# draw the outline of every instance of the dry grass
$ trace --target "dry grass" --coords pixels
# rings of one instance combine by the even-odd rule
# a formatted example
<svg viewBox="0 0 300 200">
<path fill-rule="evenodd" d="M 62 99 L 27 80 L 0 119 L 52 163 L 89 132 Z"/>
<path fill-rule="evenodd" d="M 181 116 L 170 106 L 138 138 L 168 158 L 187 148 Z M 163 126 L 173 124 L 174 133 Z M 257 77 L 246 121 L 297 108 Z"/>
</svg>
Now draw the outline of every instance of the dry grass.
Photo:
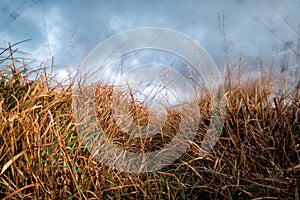
<svg viewBox="0 0 300 200">
<path fill-rule="evenodd" d="M 91 154 L 78 138 L 72 116 L 71 102 L 72 98 L 71 87 L 64 87 L 60 85 L 50 85 L 47 77 L 39 76 L 33 81 L 27 80 L 28 72 L 22 63 L 18 63 L 10 56 L 5 69 L 0 72 L 0 116 L 0 198 L 9 199 L 161 199 L 299 199 L 300 167 L 300 113 L 299 84 L 294 90 L 293 96 L 285 94 L 277 94 L 271 98 L 272 91 L 268 84 L 268 79 L 271 75 L 265 77 L 264 82 L 252 81 L 231 85 L 226 94 L 227 114 L 223 132 L 212 153 L 208 154 L 204 159 L 198 159 L 199 144 L 209 124 L 209 101 L 204 99 L 198 108 L 203 111 L 197 137 L 189 151 L 171 165 L 159 171 L 139 174 L 126 174 L 109 168 L 92 158 Z M 98 119 L 108 134 L 116 134 L 114 140 L 131 149 L 133 141 L 128 142 L 129 138 L 120 131 L 109 131 L 117 129 L 112 124 L 110 117 L 99 112 Z M 130 104 L 134 120 L 142 126 L 147 125 L 149 112 L 141 106 Z M 98 109 L 109 111 L 108 105 L 110 92 L 109 86 L 102 86 L 98 88 Z M 167 133 L 175 131 L 179 119 L 178 114 L 170 110 L 168 120 L 170 126 L 165 128 Z M 157 138 L 154 143 L 169 142 L 162 136 Z M 146 141 L 142 141 L 150 151 L 153 143 Z M 285 103 L 288 97 L 290 104 Z"/>
</svg>

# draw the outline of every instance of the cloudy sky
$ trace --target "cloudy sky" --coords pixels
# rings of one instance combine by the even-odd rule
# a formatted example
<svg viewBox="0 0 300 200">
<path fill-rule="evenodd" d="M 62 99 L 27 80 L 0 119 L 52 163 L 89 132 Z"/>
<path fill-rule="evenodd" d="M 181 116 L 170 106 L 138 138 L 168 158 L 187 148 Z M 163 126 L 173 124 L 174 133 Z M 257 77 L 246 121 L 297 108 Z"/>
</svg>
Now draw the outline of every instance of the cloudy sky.
<svg viewBox="0 0 300 200">
<path fill-rule="evenodd" d="M 159 27 L 172 29 L 188 35 L 202 45 L 220 68 L 224 67 L 224 41 L 225 37 L 229 58 L 234 62 L 241 56 L 253 58 L 258 56 L 265 60 L 271 60 L 272 53 L 280 56 L 284 54 L 284 41 L 292 41 L 291 51 L 296 51 L 300 28 L 300 0 L 212 0 L 208 1 L 200 0 L 154 0 L 150 1 L 142 0 L 0 0 L 0 47 L 5 47 L 7 42 L 14 43 L 27 39 L 31 39 L 31 41 L 19 45 L 19 49 L 30 53 L 33 59 L 48 61 L 53 55 L 60 73 L 81 63 L 83 59 L 97 44 L 113 35 L 133 28 L 150 27 Z M 223 27 L 225 35 L 221 36 L 220 31 Z"/>
</svg>

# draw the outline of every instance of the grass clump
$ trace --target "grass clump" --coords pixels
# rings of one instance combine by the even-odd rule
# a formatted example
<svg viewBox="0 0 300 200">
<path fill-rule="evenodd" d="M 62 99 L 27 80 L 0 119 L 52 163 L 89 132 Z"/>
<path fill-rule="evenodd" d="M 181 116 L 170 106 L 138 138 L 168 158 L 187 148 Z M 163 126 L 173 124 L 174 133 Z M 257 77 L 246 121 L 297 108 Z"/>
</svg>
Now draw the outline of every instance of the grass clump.
<svg viewBox="0 0 300 200">
<path fill-rule="evenodd" d="M 227 87 L 226 100 L 226 118 L 222 134 L 213 151 L 204 158 L 199 159 L 198 154 L 203 136 L 209 125 L 210 114 L 208 98 L 199 105 L 199 109 L 202 113 L 197 136 L 189 150 L 171 165 L 156 172 L 128 174 L 114 170 L 96 161 L 77 135 L 72 113 L 72 85 L 66 86 L 55 84 L 50 84 L 51 77 L 40 75 L 34 80 L 27 79 L 30 73 L 22 62 L 17 62 L 10 53 L 0 74 L 0 179 L 0 197 L 4 199 L 155 199 L 299 199 L 300 165 L 300 114 L 299 83 L 292 94 L 276 93 L 269 86 L 268 81 L 272 76 L 264 76 L 264 83 L 256 80 L 239 83 L 232 83 Z M 116 129 L 111 124 L 110 117 L 100 112 L 98 116 L 100 122 L 108 134 L 122 134 L 111 138 L 128 148 L 137 141 L 129 139 L 123 132 L 112 132 Z M 134 119 L 143 126 L 147 125 L 149 112 L 138 105 L 130 104 Z M 105 85 L 100 87 L 98 109 L 104 109 L 109 114 L 108 98 L 111 91 Z M 169 142 L 161 137 L 151 141 L 144 141 L 149 151 L 154 144 L 163 145 L 159 142 Z M 170 109 L 168 124 L 177 124 L 179 115 Z M 176 127 L 169 126 L 168 130 L 175 131 Z M 139 150 L 141 144 L 139 139 Z"/>
</svg>

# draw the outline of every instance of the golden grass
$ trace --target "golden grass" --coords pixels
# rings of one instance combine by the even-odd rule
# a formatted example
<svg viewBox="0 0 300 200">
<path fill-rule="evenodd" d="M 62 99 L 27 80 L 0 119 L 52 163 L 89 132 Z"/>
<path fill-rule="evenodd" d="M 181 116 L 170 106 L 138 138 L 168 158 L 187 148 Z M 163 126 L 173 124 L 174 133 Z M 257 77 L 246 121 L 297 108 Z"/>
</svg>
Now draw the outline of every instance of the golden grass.
<svg viewBox="0 0 300 200">
<path fill-rule="evenodd" d="M 202 114 L 197 135 L 190 149 L 171 165 L 156 172 L 128 174 L 111 169 L 93 158 L 78 136 L 74 124 L 71 106 L 72 102 L 72 95 L 71 86 L 50 85 L 45 76 L 39 76 L 34 82 L 27 79 L 28 73 L 22 63 L 15 63 L 11 55 L 10 63 L 0 73 L 0 171 L 0 198 L 9 199 L 163 199 L 299 199 L 300 167 L 300 115 L 299 84 L 294 89 L 293 97 L 286 94 L 278 94 L 270 98 L 272 91 L 268 86 L 268 79 L 271 75 L 264 77 L 265 82 L 251 81 L 240 84 L 231 84 L 226 93 L 226 107 L 227 113 L 222 135 L 215 146 L 213 151 L 202 160 L 198 156 L 203 136 L 208 127 L 210 118 L 209 101 L 204 99 L 199 105 Z M 116 134 L 111 138 L 123 147 L 139 150 L 142 144 L 146 151 L 151 151 L 154 145 L 160 146 L 169 141 L 177 125 L 180 120 L 179 114 L 171 110 L 168 113 L 167 126 L 164 131 L 168 136 L 142 140 L 137 141 L 129 137 L 114 125 L 110 117 L 100 110 L 110 113 L 109 98 L 111 91 L 110 86 L 100 85 L 96 95 L 99 122 L 106 134 Z M 146 126 L 149 121 L 149 111 L 141 105 L 136 105 L 129 102 L 133 119 L 142 126 Z M 285 103 L 287 98 L 291 101 L 289 105 Z"/>
</svg>

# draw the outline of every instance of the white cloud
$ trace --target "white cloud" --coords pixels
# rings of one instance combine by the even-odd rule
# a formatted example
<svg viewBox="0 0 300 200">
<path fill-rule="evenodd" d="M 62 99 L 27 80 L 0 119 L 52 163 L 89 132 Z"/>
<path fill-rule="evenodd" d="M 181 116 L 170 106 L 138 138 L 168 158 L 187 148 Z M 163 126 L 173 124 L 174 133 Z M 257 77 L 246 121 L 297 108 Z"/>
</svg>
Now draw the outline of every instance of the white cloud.
<svg viewBox="0 0 300 200">
<path fill-rule="evenodd" d="M 58 70 L 57 75 L 58 80 L 65 80 L 69 78 L 70 77 L 70 73 L 66 70 L 62 69 L 60 70 Z"/>
</svg>

